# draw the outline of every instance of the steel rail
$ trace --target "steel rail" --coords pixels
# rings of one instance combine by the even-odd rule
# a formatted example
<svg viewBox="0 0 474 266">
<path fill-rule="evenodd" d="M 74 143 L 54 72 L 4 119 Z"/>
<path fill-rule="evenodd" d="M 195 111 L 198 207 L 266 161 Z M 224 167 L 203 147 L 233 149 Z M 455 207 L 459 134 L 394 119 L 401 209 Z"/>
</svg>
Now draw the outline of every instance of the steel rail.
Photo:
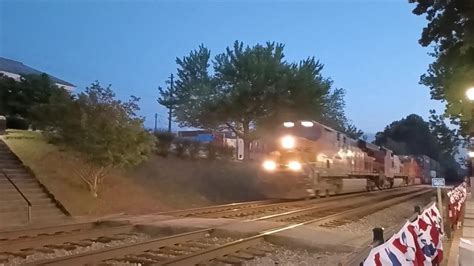
<svg viewBox="0 0 474 266">
<path fill-rule="evenodd" d="M 295 224 L 286 225 L 268 230 L 262 232 L 254 236 L 238 240 L 221 246 L 182 256 L 163 262 L 166 265 L 190 265 L 223 256 L 240 250 L 247 247 L 251 247 L 255 244 L 265 240 L 265 236 L 297 227 L 309 224 L 323 224 L 330 221 L 356 214 L 363 214 L 372 212 L 379 209 L 388 207 L 394 204 L 433 191 L 430 189 L 426 190 L 412 192 L 408 195 L 405 195 L 390 199 L 370 205 L 343 211 L 343 212 L 322 217 Z M 118 247 L 110 248 L 78 254 L 76 255 L 34 262 L 35 265 L 80 265 L 108 260 L 130 254 L 134 254 L 147 251 L 153 249 L 157 249 L 187 241 L 203 238 L 208 236 L 217 228 L 208 228 L 187 233 L 161 238 L 154 239 L 139 243 Z M 397 195 L 391 195 L 392 198 Z"/>
<path fill-rule="evenodd" d="M 154 215 L 159 215 L 182 216 L 188 216 L 197 215 L 203 213 L 205 214 L 215 212 L 231 210 L 238 208 L 240 209 L 247 208 L 258 205 L 271 204 L 282 202 L 281 200 L 261 200 L 259 201 L 241 202 L 209 206 L 196 208 L 177 210 L 173 211 L 163 212 L 154 213 Z"/>
<path fill-rule="evenodd" d="M 9 241 L 20 238 L 24 239 L 37 237 L 39 235 L 43 236 L 64 232 L 88 230 L 98 226 L 108 226 L 123 225 L 130 224 L 127 222 L 103 221 L 99 221 L 79 223 L 75 223 L 59 225 L 55 226 L 39 227 L 23 229 L 16 230 L 10 231 L 0 231 L 0 243 L 4 241 Z"/>
<path fill-rule="evenodd" d="M 368 195 L 375 195 L 382 193 L 387 193 L 384 191 L 372 191 L 370 192 L 357 192 L 348 194 L 344 194 L 331 197 L 323 198 L 319 198 L 308 200 L 300 200 L 280 203 L 276 203 L 258 206 L 241 209 L 237 209 L 200 215 L 197 217 L 212 218 L 223 218 L 234 217 L 238 216 L 243 213 L 251 213 L 247 215 L 252 215 L 252 212 L 256 212 L 268 209 L 276 208 L 282 208 L 291 207 L 296 208 L 307 205 L 317 204 L 331 202 L 335 202 L 346 199 L 351 198 L 365 197 Z M 400 188 L 395 188 L 392 192 L 400 190 Z"/>
<path fill-rule="evenodd" d="M 160 264 L 163 265 L 193 265 L 206 262 L 225 255 L 234 253 L 243 249 L 249 248 L 265 240 L 266 236 L 280 232 L 293 229 L 300 226 L 312 224 L 313 225 L 320 225 L 339 219 L 349 217 L 355 214 L 359 215 L 366 214 L 391 206 L 395 203 L 398 203 L 421 195 L 432 191 L 431 188 L 428 192 L 428 190 L 418 192 L 398 198 L 390 199 L 386 201 L 378 202 L 368 206 L 364 206 L 345 211 L 335 214 L 320 218 L 318 218 L 295 224 L 285 226 L 280 228 L 267 230 L 257 235 L 231 242 L 220 246 L 195 253 L 175 258 Z"/>
<path fill-rule="evenodd" d="M 28 265 L 83 265 L 97 262 L 131 253 L 137 253 L 176 244 L 182 242 L 188 241 L 205 237 L 210 234 L 212 229 L 204 229 L 200 230 L 167 237 L 159 238 L 129 245 L 110 248 L 103 250 L 99 250 L 82 253 L 76 255 L 65 257 L 61 257 L 49 260 L 39 261 L 34 262 Z"/>
<path fill-rule="evenodd" d="M 77 241 L 89 239 L 94 239 L 100 237 L 108 237 L 119 234 L 124 233 L 129 233 L 134 229 L 134 225 L 125 225 L 121 226 L 115 226 L 108 228 L 99 228 L 67 234 L 61 235 L 50 235 L 46 237 L 43 237 L 25 240 L 19 239 L 11 241 L 7 241 L 4 243 L 0 243 L 0 248 L 1 252 L 13 252 L 19 250 L 38 248 L 53 244 L 63 244 L 67 242 L 70 243 Z"/>
</svg>

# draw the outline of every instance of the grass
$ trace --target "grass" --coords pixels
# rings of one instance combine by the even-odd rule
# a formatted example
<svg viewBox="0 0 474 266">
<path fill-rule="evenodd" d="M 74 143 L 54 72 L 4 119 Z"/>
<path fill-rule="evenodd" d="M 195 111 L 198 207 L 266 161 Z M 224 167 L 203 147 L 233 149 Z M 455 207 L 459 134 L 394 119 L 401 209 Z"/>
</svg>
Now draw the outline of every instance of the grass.
<svg viewBox="0 0 474 266">
<path fill-rule="evenodd" d="M 131 214 L 137 214 L 210 205 L 235 201 L 253 200 L 261 197 L 255 184 L 255 167 L 251 165 L 244 165 L 240 163 L 216 161 L 212 162 L 199 160 L 194 161 L 177 159 L 173 157 L 167 158 L 152 156 L 148 162 L 127 171 L 112 171 L 106 177 L 97 198 L 92 197 L 86 186 L 74 172 L 84 166 L 84 162 L 70 152 L 48 143 L 41 134 L 37 132 L 12 130 L 4 137 L 5 141 L 21 160 L 34 171 L 37 177 L 73 215 L 101 215 L 124 212 Z"/>
</svg>

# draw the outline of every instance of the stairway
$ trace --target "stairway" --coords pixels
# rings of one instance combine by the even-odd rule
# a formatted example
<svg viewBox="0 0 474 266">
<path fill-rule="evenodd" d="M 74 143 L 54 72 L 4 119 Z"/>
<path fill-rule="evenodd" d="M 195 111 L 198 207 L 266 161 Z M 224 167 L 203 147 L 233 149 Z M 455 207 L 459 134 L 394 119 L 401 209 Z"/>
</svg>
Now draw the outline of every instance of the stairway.
<svg viewBox="0 0 474 266">
<path fill-rule="evenodd" d="M 31 204 L 31 218 L 30 223 L 42 223 L 47 224 L 51 223 L 64 222 L 68 217 L 65 212 L 59 206 L 54 199 L 31 173 L 23 166 L 22 162 L 18 159 L 4 142 L 0 139 L 0 228 L 10 226 L 23 225 L 28 223 L 28 206 L 25 197 Z M 25 198 L 18 191 L 19 190 L 22 192 Z"/>
</svg>

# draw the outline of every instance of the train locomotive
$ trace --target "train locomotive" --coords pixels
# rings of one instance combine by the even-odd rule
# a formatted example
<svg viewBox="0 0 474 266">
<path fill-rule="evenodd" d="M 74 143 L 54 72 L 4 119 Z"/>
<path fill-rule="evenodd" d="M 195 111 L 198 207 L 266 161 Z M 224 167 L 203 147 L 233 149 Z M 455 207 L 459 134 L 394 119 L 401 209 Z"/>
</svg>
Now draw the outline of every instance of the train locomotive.
<svg viewBox="0 0 474 266">
<path fill-rule="evenodd" d="M 272 139 L 271 152 L 263 159 L 260 171 L 260 180 L 264 183 L 266 196 L 270 198 L 299 198 L 321 196 L 362 191 L 380 190 L 389 188 L 430 182 L 431 177 L 435 177 L 439 170 L 439 164 L 425 155 L 419 156 L 410 155 L 402 156 L 397 156 L 390 150 L 365 141 L 352 139 L 345 134 L 315 121 L 288 121 L 279 127 Z"/>
</svg>

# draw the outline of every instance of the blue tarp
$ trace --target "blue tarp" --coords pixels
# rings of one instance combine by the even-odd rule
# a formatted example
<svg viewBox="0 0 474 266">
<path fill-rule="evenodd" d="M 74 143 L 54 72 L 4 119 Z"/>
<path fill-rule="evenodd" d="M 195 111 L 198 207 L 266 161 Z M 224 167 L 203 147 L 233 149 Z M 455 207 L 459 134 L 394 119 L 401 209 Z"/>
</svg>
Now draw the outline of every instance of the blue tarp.
<svg viewBox="0 0 474 266">
<path fill-rule="evenodd" d="M 195 138 L 196 141 L 206 143 L 213 141 L 213 139 L 214 139 L 212 134 L 198 134 Z"/>
</svg>

